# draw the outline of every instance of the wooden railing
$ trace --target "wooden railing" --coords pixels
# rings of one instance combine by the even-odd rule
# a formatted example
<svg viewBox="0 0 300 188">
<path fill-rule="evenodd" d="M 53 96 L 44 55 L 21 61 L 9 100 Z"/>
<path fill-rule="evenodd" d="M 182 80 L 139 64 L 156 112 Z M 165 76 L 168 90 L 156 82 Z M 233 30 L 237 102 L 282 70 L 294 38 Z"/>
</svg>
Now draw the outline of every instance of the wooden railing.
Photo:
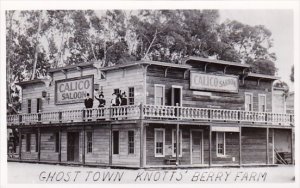
<svg viewBox="0 0 300 188">
<path fill-rule="evenodd" d="M 294 124 L 294 114 L 283 114 L 264 112 L 260 112 L 224 109 L 204 108 L 185 107 L 175 106 L 143 105 L 127 105 L 129 106 L 106 107 L 100 108 L 82 109 L 53 112 L 30 114 L 7 115 L 7 121 L 8 125 L 16 125 L 25 124 L 23 125 L 42 123 L 46 124 L 53 123 L 61 123 L 78 122 L 89 121 L 110 120 L 139 119 L 141 118 L 145 119 L 164 120 L 179 120 L 202 121 L 219 121 L 240 122 L 244 122 L 265 124 L 289 126 Z"/>
</svg>

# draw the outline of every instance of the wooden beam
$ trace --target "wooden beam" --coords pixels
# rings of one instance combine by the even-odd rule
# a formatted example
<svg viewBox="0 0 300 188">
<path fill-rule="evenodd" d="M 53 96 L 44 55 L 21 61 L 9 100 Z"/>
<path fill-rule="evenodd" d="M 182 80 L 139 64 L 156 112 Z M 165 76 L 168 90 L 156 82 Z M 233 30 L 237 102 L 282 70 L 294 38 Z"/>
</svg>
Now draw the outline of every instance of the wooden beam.
<svg viewBox="0 0 300 188">
<path fill-rule="evenodd" d="M 209 129 L 209 166 L 213 165 L 212 164 L 212 153 L 211 149 L 212 145 L 212 129 L 210 124 Z"/>
<path fill-rule="evenodd" d="M 242 165 L 242 128 L 240 125 L 239 138 L 239 165 Z"/>
<path fill-rule="evenodd" d="M 109 123 L 110 128 L 109 141 L 109 164 L 111 167 L 112 163 L 112 125 L 113 124 Z"/>
<path fill-rule="evenodd" d="M 40 148 L 41 142 L 41 132 L 39 127 L 38 130 L 38 135 L 37 133 L 38 139 L 37 138 L 38 142 L 35 144 L 38 144 L 37 148 L 38 146 L 38 161 L 40 161 L 40 157 L 41 151 L 40 153 L 41 149 L 41 146 Z"/>
<path fill-rule="evenodd" d="M 269 164 L 269 128 L 266 128 L 266 164 Z"/>
<path fill-rule="evenodd" d="M 273 127 L 272 132 L 272 164 L 275 164 L 275 151 L 274 153 L 275 147 L 275 130 Z"/>
<path fill-rule="evenodd" d="M 293 146 L 294 148 L 294 142 L 293 144 L 294 140 L 293 128 L 291 128 L 291 164 L 294 164 L 294 159 L 293 154 L 294 156 L 294 151 Z"/>
<path fill-rule="evenodd" d="M 62 132 L 60 128 L 59 131 L 59 148 L 58 159 L 60 163 L 61 161 L 61 144 L 62 138 L 61 140 L 62 136 Z"/>
<path fill-rule="evenodd" d="M 85 140 L 86 134 L 85 125 L 83 125 L 83 143 L 82 147 L 83 145 L 82 149 L 83 147 L 82 152 L 82 163 L 85 164 L 85 151 L 86 153 L 85 149 L 86 141 L 85 142 L 86 138 Z"/>
<path fill-rule="evenodd" d="M 176 164 L 178 167 L 179 163 L 179 150 L 180 152 L 179 147 L 179 143 L 180 145 L 179 140 L 179 135 L 180 137 L 179 132 L 179 123 L 177 123 L 176 128 Z"/>
<path fill-rule="evenodd" d="M 145 137 L 144 132 L 144 124 L 142 120 L 140 122 L 140 167 L 143 168 L 144 166 L 144 149 L 145 151 L 144 144 L 144 135 Z"/>
<path fill-rule="evenodd" d="M 21 128 L 19 128 L 19 160 L 23 159 L 22 158 L 21 156 L 22 150 L 22 139 Z"/>
</svg>

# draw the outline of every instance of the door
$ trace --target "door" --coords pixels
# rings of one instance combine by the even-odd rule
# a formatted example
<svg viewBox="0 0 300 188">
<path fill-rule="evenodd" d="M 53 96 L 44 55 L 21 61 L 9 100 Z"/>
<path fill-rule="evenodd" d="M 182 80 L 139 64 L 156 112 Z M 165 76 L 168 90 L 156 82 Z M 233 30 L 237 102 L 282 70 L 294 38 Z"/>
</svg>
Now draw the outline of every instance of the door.
<svg viewBox="0 0 300 188">
<path fill-rule="evenodd" d="M 182 90 L 181 86 L 172 86 L 172 96 L 171 105 L 174 106 L 181 106 L 182 100 L 182 93 L 181 89 Z"/>
<path fill-rule="evenodd" d="M 192 130 L 191 133 L 191 164 L 202 164 L 202 160 L 203 146 L 203 138 L 202 131 L 198 130 Z"/>
<path fill-rule="evenodd" d="M 68 132 L 67 137 L 67 159 L 68 161 L 77 162 L 79 161 L 79 132 Z"/>
</svg>

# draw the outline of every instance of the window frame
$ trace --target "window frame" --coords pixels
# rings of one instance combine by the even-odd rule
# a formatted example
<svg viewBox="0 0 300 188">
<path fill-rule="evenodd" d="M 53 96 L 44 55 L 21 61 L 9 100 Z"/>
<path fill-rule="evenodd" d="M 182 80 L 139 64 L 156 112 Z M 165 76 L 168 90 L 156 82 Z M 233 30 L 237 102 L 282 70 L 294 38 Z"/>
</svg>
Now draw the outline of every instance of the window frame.
<svg viewBox="0 0 300 188">
<path fill-rule="evenodd" d="M 26 149 L 25 147 L 26 151 L 25 149 L 26 152 L 31 152 L 31 133 L 26 133 Z"/>
<path fill-rule="evenodd" d="M 163 128 L 155 128 L 154 131 L 154 153 L 155 157 L 165 157 L 165 129 Z M 162 131 L 163 133 L 163 141 L 162 152 L 164 153 L 160 154 L 157 154 L 156 151 L 157 147 L 156 146 L 156 139 L 157 141 L 156 136 L 157 138 L 156 133 L 158 131 Z"/>
<path fill-rule="evenodd" d="M 59 153 L 59 147 L 60 149 L 59 142 L 59 132 L 55 132 L 54 134 L 55 138 L 55 148 L 54 149 L 55 153 Z"/>
<path fill-rule="evenodd" d="M 86 153 L 93 153 L 93 138 L 94 136 L 93 131 L 87 131 L 86 134 L 87 137 L 86 142 Z M 91 140 L 89 140 L 89 136 L 87 135 L 91 134 Z M 91 148 L 89 148 L 89 144 L 91 144 Z M 91 149 L 91 151 L 88 150 Z"/>
<path fill-rule="evenodd" d="M 32 100 L 31 99 L 27 99 L 27 113 L 30 114 L 32 113 Z"/>
<path fill-rule="evenodd" d="M 258 110 L 259 112 L 266 112 L 267 111 L 266 100 L 267 102 L 266 94 L 258 94 Z M 261 106 L 261 102 L 260 98 L 263 97 L 264 97 L 264 102 L 263 106 L 264 104 L 264 109 L 261 111 L 260 106 Z"/>
<path fill-rule="evenodd" d="M 247 109 L 246 98 L 247 95 L 250 95 L 251 105 L 251 109 L 248 110 L 249 111 L 253 111 L 253 103 L 254 105 L 253 98 L 253 93 L 247 92 L 245 92 L 245 99 L 244 104 L 245 102 L 244 106 L 245 105 L 245 111 L 248 111 L 246 109 Z"/>
<path fill-rule="evenodd" d="M 226 157 L 226 132 L 216 132 L 216 153 L 217 157 Z M 218 143 L 219 139 L 218 134 L 223 134 L 223 153 L 219 153 L 218 150 Z"/>
<path fill-rule="evenodd" d="M 135 97 L 134 99 L 135 92 L 135 88 L 133 87 L 128 87 L 128 105 L 130 105 L 134 105 L 135 103 Z M 133 89 L 133 96 L 130 96 L 131 92 L 130 93 L 130 89 Z M 130 102 L 131 98 L 133 101 L 133 103 L 131 104 L 131 100 Z"/>
<path fill-rule="evenodd" d="M 165 106 L 165 85 L 161 84 L 154 84 L 154 104 L 157 105 L 161 106 Z M 162 103 L 164 104 L 157 104 L 156 99 L 156 93 L 157 87 L 162 87 L 162 100 L 163 102 Z"/>
<path fill-rule="evenodd" d="M 176 152 L 174 152 L 175 147 L 174 146 L 176 139 L 175 134 L 174 136 L 174 131 L 176 135 L 176 129 L 172 129 L 172 157 L 176 157 Z M 179 157 L 182 157 L 182 129 L 179 129 L 179 137 L 180 143 L 179 141 L 180 146 Z"/>
<path fill-rule="evenodd" d="M 128 130 L 127 134 L 129 135 L 127 135 L 128 139 L 128 154 L 131 155 L 135 154 L 135 131 L 133 130 Z M 132 145 L 133 143 L 133 148 L 129 145 L 131 144 L 129 137 L 130 136 L 129 133 L 132 132 L 133 134 L 133 138 Z M 131 147 L 133 150 L 132 154 L 131 151 L 130 153 L 131 149 L 130 151 Z"/>
</svg>

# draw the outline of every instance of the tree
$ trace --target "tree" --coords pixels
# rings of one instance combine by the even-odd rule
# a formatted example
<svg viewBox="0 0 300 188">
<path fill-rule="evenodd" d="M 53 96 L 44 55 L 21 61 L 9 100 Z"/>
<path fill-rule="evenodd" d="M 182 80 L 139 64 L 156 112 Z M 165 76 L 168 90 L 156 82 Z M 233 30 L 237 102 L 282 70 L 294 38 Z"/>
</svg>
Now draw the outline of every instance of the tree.
<svg viewBox="0 0 300 188">
<path fill-rule="evenodd" d="M 294 64 L 291 69 L 290 79 L 293 83 L 294 81 Z"/>
</svg>

